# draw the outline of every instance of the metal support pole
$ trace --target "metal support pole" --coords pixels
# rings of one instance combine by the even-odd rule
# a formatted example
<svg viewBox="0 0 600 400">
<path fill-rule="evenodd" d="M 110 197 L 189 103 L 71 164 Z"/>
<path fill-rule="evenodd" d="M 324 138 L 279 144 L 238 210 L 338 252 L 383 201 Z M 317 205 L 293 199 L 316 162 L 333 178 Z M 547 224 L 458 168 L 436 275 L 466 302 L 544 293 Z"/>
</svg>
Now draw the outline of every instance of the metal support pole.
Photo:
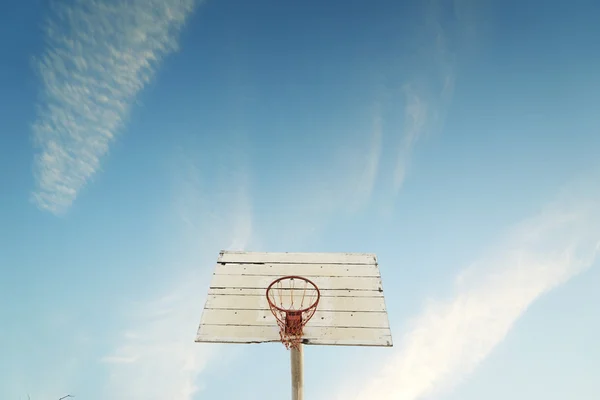
<svg viewBox="0 0 600 400">
<path fill-rule="evenodd" d="M 292 388 L 292 400 L 303 400 L 303 358 L 303 345 L 300 343 L 297 349 L 293 348 L 290 349 L 291 357 L 291 366 Z"/>
</svg>

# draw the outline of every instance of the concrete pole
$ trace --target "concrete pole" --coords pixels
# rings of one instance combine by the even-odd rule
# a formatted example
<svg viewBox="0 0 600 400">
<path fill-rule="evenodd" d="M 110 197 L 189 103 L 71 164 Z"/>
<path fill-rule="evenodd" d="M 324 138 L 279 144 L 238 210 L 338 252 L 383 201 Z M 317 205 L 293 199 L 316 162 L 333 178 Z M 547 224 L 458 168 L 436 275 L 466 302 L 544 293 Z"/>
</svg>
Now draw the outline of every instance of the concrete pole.
<svg viewBox="0 0 600 400">
<path fill-rule="evenodd" d="M 291 366 L 292 388 L 292 400 L 303 400 L 303 380 L 303 345 L 299 344 L 297 349 L 293 348 L 290 349 L 291 357 Z"/>
</svg>

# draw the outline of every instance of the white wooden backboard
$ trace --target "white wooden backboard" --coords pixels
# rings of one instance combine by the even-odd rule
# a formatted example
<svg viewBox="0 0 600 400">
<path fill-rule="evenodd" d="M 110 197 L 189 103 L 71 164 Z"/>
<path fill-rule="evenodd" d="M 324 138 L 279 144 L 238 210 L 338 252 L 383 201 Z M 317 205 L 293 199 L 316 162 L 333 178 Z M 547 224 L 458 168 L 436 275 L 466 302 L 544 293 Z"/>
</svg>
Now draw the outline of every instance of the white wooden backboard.
<svg viewBox="0 0 600 400">
<path fill-rule="evenodd" d="M 308 278 L 320 288 L 321 296 L 317 310 L 304 329 L 304 344 L 324 345 L 392 346 L 392 338 L 385 304 L 381 279 L 376 256 L 372 254 L 350 253 L 270 253 L 222 251 L 219 256 L 195 342 L 230 343 L 256 343 L 280 341 L 279 330 L 276 321 L 269 308 L 265 291 L 271 282 L 282 276 L 297 275 Z"/>
</svg>

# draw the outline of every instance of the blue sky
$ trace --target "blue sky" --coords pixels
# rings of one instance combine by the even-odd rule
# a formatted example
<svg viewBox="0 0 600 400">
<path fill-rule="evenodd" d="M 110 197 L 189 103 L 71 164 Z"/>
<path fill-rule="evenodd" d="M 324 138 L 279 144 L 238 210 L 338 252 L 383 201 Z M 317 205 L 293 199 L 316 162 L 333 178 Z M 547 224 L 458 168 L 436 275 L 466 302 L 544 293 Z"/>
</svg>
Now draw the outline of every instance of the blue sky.
<svg viewBox="0 0 600 400">
<path fill-rule="evenodd" d="M 593 304 L 598 304 L 600 232 L 600 68 L 598 2 L 486 1 L 302 1 L 85 0 L 67 1 L 25 0 L 0 4 L 0 151 L 0 318 L 0 398 L 5 399 L 56 399 L 70 393 L 81 399 L 278 399 L 289 393 L 289 359 L 281 345 L 224 346 L 193 343 L 213 265 L 219 250 L 376 252 L 379 258 L 395 345 L 392 349 L 308 347 L 306 353 L 307 399 L 437 399 L 599 399 L 600 321 Z"/>
</svg>

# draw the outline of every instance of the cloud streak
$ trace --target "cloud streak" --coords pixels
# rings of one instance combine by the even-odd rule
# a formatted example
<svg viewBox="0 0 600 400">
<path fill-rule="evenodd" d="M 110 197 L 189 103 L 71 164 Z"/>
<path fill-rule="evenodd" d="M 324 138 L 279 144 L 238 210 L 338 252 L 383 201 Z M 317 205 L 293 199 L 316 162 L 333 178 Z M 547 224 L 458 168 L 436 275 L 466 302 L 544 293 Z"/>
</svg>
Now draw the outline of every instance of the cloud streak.
<svg viewBox="0 0 600 400">
<path fill-rule="evenodd" d="M 120 343 L 111 354 L 102 358 L 102 362 L 109 365 L 109 379 L 106 393 L 104 397 L 116 400 L 137 398 L 150 400 L 157 399 L 189 400 L 201 389 L 197 383 L 198 376 L 204 369 L 216 350 L 216 346 L 198 346 L 193 341 L 193 333 L 196 327 L 204 296 L 200 288 L 204 287 L 201 276 L 188 276 L 184 283 L 177 285 L 169 294 L 136 308 L 133 312 L 134 317 L 128 330 L 121 335 Z"/>
<path fill-rule="evenodd" d="M 406 177 L 410 156 L 416 144 L 425 131 L 425 125 L 428 117 L 427 102 L 412 86 L 408 85 L 405 88 L 405 98 L 406 104 L 404 112 L 404 130 L 394 173 L 394 188 L 397 193 L 400 190 Z"/>
<path fill-rule="evenodd" d="M 35 188 L 32 197 L 34 202 L 39 208 L 55 214 L 62 214 L 70 207 L 80 191 L 99 169 L 101 160 L 108 152 L 109 146 L 123 126 L 135 97 L 153 78 L 160 59 L 177 49 L 177 35 L 194 8 L 195 0 L 75 0 L 54 5 L 52 15 L 47 19 L 45 27 L 46 48 L 35 64 L 42 82 L 42 91 L 36 119 L 33 125 L 34 143 L 39 150 L 34 159 Z"/>
<path fill-rule="evenodd" d="M 536 299 L 590 267 L 597 260 L 600 250 L 600 197 L 596 191 L 591 197 L 588 190 L 587 195 L 579 190 L 580 198 L 568 195 L 550 206 L 539 215 L 521 224 L 500 244 L 486 256 L 462 272 L 456 279 L 454 296 L 445 301 L 431 301 L 417 318 L 413 320 L 409 329 L 400 341 L 399 349 L 376 375 L 361 388 L 342 393 L 338 398 L 362 400 L 371 399 L 385 400 L 390 399 L 419 400 L 451 388 L 458 383 L 477 367 L 505 337 L 516 321 Z"/>
<path fill-rule="evenodd" d="M 104 398 L 116 399 L 156 399 L 191 400 L 196 392 L 202 391 L 200 376 L 210 362 L 214 367 L 216 354 L 220 347 L 215 345 L 198 345 L 194 340 L 206 296 L 206 290 L 219 251 L 224 246 L 233 250 L 245 250 L 248 245 L 256 240 L 254 231 L 248 178 L 242 164 L 228 171 L 229 179 L 218 179 L 211 186 L 189 150 L 177 154 L 177 170 L 174 203 L 175 214 L 183 229 L 176 241 L 184 247 L 177 252 L 188 256 L 181 263 L 186 265 L 183 279 L 164 291 L 164 295 L 133 308 L 126 329 L 120 336 L 112 351 L 100 360 L 108 366 L 110 377 Z M 228 183 L 223 187 L 219 186 L 223 181 Z M 205 193 L 212 195 L 209 199 Z"/>
<path fill-rule="evenodd" d="M 419 34 L 424 34 L 425 39 L 421 46 L 421 54 L 417 61 L 418 65 L 416 74 L 403 85 L 404 105 L 404 122 L 393 179 L 393 186 L 395 193 L 399 192 L 404 183 L 410 163 L 412 151 L 420 139 L 429 132 L 441 129 L 446 109 L 452 98 L 456 76 L 455 64 L 456 54 L 451 49 L 450 43 L 454 38 L 443 25 L 442 17 L 444 13 L 442 7 L 446 4 L 436 1 L 430 1 L 427 6 L 425 18 L 425 30 Z M 454 11 L 457 16 L 458 10 L 464 10 L 466 6 L 456 0 L 453 5 Z"/>
<path fill-rule="evenodd" d="M 220 250 L 224 247 L 229 250 L 243 250 L 254 238 L 252 201 L 250 191 L 250 179 L 245 162 L 228 166 L 225 174 L 215 174 L 217 178 L 203 172 L 197 158 L 203 157 L 190 149 L 177 152 L 175 167 L 176 171 L 174 179 L 175 183 L 173 204 L 176 217 L 184 226 L 186 240 L 192 240 L 191 246 L 204 249 L 211 248 Z M 232 150 L 232 154 L 238 154 L 238 150 Z M 237 156 L 236 159 L 243 159 L 243 156 Z"/>
<path fill-rule="evenodd" d="M 375 187 L 379 173 L 382 150 L 383 132 L 383 121 L 380 107 L 377 105 L 372 118 L 372 127 L 368 140 L 366 153 L 364 153 L 362 145 L 360 148 L 360 153 L 355 156 L 349 157 L 353 163 L 363 169 L 353 172 L 353 166 L 349 166 L 344 170 L 352 171 L 349 175 L 349 182 L 348 186 L 349 190 L 344 191 L 338 202 L 342 204 L 348 203 L 352 212 L 356 212 L 363 206 L 369 203 Z M 353 201 L 348 202 L 348 198 L 352 198 Z"/>
</svg>

